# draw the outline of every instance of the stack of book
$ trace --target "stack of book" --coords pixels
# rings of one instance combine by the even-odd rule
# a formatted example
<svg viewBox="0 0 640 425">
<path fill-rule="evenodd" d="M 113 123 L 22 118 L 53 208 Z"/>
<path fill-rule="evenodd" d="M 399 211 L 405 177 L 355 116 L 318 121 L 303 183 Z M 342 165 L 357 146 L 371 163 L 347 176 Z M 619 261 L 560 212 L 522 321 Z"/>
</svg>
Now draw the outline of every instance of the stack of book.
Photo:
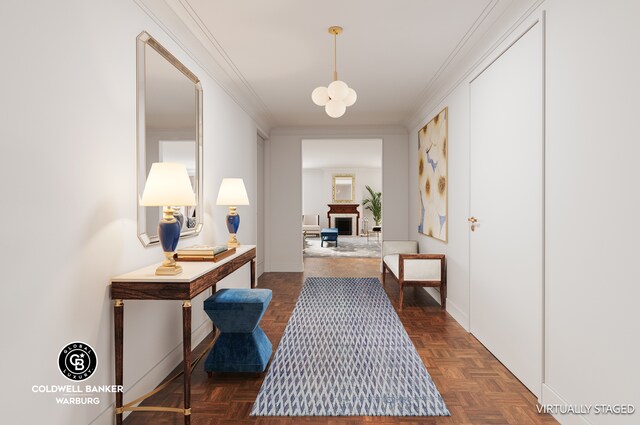
<svg viewBox="0 0 640 425">
<path fill-rule="evenodd" d="M 212 261 L 216 262 L 228 257 L 236 252 L 236 248 L 227 248 L 227 246 L 216 246 L 194 245 L 196 246 L 186 247 L 178 250 L 174 256 L 177 261 Z"/>
</svg>

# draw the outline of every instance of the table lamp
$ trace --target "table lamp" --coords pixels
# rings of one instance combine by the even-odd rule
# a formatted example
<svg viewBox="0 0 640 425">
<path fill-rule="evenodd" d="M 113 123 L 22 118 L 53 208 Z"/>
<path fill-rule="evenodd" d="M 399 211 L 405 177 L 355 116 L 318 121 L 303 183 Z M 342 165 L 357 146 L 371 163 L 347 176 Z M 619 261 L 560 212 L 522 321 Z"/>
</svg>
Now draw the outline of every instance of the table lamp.
<svg viewBox="0 0 640 425">
<path fill-rule="evenodd" d="M 216 203 L 218 205 L 222 205 L 229 206 L 229 213 L 226 217 L 227 221 L 227 226 L 230 236 L 227 246 L 230 248 L 239 246 L 240 244 L 236 237 L 240 222 L 240 217 L 237 213 L 236 208 L 239 205 L 249 205 L 249 202 L 246 190 L 242 178 L 224 178 L 221 184 Z"/>
<path fill-rule="evenodd" d="M 144 191 L 139 204 L 145 206 L 163 206 L 163 218 L 159 221 L 158 231 L 159 239 L 164 252 L 165 258 L 161 266 L 156 269 L 156 275 L 176 275 L 182 272 L 182 267 L 175 262 L 174 255 L 179 239 L 181 230 L 181 224 L 174 216 L 174 206 L 192 206 L 197 204 L 185 164 L 176 163 L 153 163 L 146 181 Z"/>
</svg>

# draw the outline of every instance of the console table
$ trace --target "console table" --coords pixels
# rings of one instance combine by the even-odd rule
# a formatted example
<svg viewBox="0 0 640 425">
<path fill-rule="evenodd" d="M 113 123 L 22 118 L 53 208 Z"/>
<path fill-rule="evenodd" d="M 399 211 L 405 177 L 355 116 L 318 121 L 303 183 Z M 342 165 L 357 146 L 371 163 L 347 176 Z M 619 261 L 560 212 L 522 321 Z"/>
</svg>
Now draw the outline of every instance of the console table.
<svg viewBox="0 0 640 425">
<path fill-rule="evenodd" d="M 256 249 L 254 245 L 242 245 L 237 247 L 235 254 L 218 262 L 181 262 L 183 273 L 173 276 L 156 276 L 155 271 L 157 264 L 111 278 L 111 297 L 114 303 L 115 367 L 115 377 L 116 385 L 123 386 L 123 346 L 124 300 L 182 300 L 184 377 L 184 408 L 144 406 L 123 406 L 123 392 L 116 393 L 116 424 L 121 425 L 124 411 L 164 411 L 184 414 L 184 425 L 190 424 L 191 406 L 191 300 L 210 287 L 215 290 L 216 283 L 248 263 L 251 263 L 251 288 L 255 287 L 256 267 Z"/>
</svg>

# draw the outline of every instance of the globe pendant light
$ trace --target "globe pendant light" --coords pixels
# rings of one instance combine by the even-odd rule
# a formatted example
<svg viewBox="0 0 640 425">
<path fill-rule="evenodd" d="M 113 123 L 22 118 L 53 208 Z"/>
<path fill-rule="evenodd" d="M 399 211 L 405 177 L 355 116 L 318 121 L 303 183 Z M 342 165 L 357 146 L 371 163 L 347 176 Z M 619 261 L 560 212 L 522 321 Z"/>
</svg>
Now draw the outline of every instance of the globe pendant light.
<svg viewBox="0 0 640 425">
<path fill-rule="evenodd" d="M 314 89 L 311 96 L 313 101 L 316 105 L 325 107 L 325 111 L 331 118 L 338 118 L 345 114 L 346 108 L 353 105 L 357 99 L 357 94 L 354 89 L 348 87 L 345 82 L 338 80 L 337 67 L 337 35 L 341 34 L 343 30 L 340 26 L 333 26 L 328 28 L 328 32 L 334 36 L 334 69 L 333 82 L 327 87 L 320 86 Z"/>
</svg>

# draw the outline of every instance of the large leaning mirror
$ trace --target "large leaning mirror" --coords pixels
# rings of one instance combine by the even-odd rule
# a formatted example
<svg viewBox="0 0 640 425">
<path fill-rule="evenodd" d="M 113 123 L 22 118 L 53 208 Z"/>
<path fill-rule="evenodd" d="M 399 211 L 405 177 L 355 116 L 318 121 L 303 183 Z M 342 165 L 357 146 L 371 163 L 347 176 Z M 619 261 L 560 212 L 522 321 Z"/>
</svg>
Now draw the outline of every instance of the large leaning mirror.
<svg viewBox="0 0 640 425">
<path fill-rule="evenodd" d="M 142 196 L 149 171 L 153 162 L 178 162 L 186 165 L 198 205 L 186 207 L 176 207 L 176 216 L 182 214 L 183 221 L 181 233 L 181 237 L 194 236 L 200 232 L 203 224 L 202 189 L 202 91 L 200 82 L 196 76 L 146 32 L 142 32 L 137 39 L 137 105 L 138 109 L 137 150 L 137 182 L 138 200 Z M 138 204 L 138 236 L 144 247 L 159 242 L 157 228 L 162 215 L 162 207 L 143 207 Z"/>
<path fill-rule="evenodd" d="M 337 203 L 347 203 L 354 202 L 355 198 L 355 175 L 348 175 L 333 175 L 333 201 Z"/>
</svg>

